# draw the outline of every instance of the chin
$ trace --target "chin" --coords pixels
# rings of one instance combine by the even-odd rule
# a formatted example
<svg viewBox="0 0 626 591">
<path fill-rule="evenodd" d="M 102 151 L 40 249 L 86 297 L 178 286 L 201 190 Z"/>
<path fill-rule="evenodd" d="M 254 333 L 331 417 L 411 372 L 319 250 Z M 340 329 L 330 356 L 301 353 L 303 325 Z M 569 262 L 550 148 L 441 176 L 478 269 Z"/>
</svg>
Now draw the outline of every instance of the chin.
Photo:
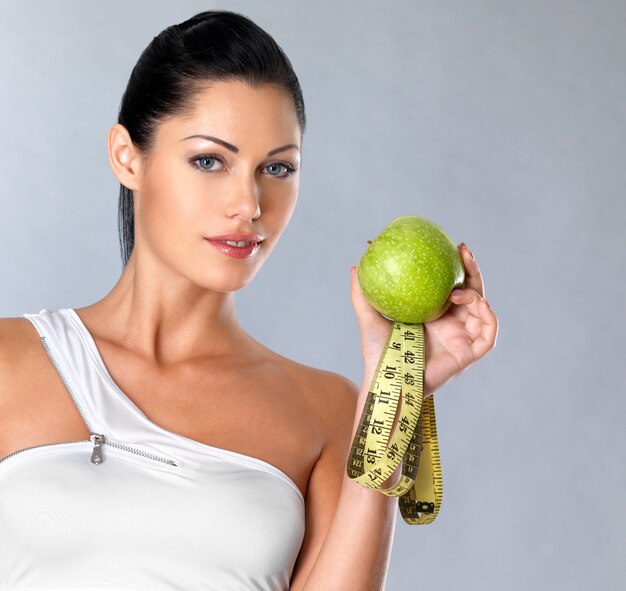
<svg viewBox="0 0 626 591">
<path fill-rule="evenodd" d="M 212 272 L 209 276 L 201 277 L 196 283 L 200 286 L 211 291 L 226 293 L 238 291 L 248 285 L 256 274 L 257 269 L 253 270 L 247 269 L 242 269 L 238 272 L 231 269 L 229 273 L 226 269 L 218 275 Z"/>
</svg>

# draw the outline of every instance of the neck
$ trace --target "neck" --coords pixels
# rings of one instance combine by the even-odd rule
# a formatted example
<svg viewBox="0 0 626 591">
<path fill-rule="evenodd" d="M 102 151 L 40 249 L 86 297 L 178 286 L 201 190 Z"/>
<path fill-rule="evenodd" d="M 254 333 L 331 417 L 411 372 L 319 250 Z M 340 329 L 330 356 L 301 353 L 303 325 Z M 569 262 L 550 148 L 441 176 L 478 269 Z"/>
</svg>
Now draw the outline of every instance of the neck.
<svg viewBox="0 0 626 591">
<path fill-rule="evenodd" d="M 238 324 L 235 315 L 235 292 L 217 292 L 202 287 L 159 263 L 158 267 L 149 257 L 137 256 L 134 250 L 118 281 L 107 295 L 96 303 L 80 309 L 79 313 L 101 338 L 117 343 L 163 366 L 198 357 L 213 357 L 236 354 L 252 340 Z"/>
</svg>

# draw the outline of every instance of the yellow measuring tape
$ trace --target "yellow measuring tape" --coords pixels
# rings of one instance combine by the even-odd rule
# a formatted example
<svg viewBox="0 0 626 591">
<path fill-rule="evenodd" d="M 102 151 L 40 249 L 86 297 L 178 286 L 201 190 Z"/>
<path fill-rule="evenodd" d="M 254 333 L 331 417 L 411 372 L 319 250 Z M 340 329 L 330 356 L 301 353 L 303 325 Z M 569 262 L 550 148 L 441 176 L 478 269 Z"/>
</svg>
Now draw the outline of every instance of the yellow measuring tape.
<svg viewBox="0 0 626 591">
<path fill-rule="evenodd" d="M 433 395 L 423 400 L 424 366 L 424 324 L 411 324 L 393 321 L 385 348 L 382 353 L 372 380 L 349 456 L 347 471 L 350 478 L 367 488 L 375 489 L 386 495 L 399 497 L 399 507 L 402 517 L 409 525 L 430 524 L 437 516 L 442 500 L 442 477 L 436 427 Z M 395 471 L 402 461 L 401 476 L 397 483 L 388 488 L 383 488 L 383 484 Z M 393 435 L 391 431 L 400 399 L 400 412 Z"/>
</svg>

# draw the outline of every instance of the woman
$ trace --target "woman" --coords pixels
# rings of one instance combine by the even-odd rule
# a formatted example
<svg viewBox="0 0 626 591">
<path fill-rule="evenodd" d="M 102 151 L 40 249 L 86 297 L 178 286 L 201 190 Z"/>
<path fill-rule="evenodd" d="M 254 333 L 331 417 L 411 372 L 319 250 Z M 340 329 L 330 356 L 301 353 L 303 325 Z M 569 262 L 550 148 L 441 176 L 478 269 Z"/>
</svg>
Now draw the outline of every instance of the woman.
<svg viewBox="0 0 626 591">
<path fill-rule="evenodd" d="M 272 251 L 290 219 L 297 199 L 305 114 L 300 85 L 287 57 L 267 33 L 241 14 L 214 9 L 161 31 L 143 52 L 131 74 L 116 123 L 108 134 L 109 163 L 120 182 L 120 231 L 124 269 L 116 285 L 100 300 L 84 308 L 49 310 L 0 321 L 0 589 L 220 589 L 360 590 L 384 588 L 398 500 L 362 487 L 346 476 L 347 457 L 370 382 L 390 329 L 390 322 L 371 308 L 362 295 L 351 266 L 351 299 L 359 322 L 364 370 L 362 387 L 335 373 L 308 367 L 273 352 L 246 333 L 236 322 L 233 294 L 250 282 Z M 443 317 L 425 325 L 426 349 L 425 394 L 429 395 L 495 346 L 497 319 L 486 303 L 480 271 L 468 249 L 459 245 L 467 271 L 466 285 Z M 355 516 L 367 513 L 369 528 L 362 528 Z"/>
</svg>

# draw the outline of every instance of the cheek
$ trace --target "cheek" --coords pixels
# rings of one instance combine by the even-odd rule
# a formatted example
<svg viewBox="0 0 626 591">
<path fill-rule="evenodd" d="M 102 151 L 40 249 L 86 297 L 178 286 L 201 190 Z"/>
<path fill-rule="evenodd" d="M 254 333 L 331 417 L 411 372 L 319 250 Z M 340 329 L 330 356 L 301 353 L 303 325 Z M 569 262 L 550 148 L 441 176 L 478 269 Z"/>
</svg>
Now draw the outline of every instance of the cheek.
<svg viewBox="0 0 626 591">
<path fill-rule="evenodd" d="M 162 253 L 166 251 L 173 252 L 183 247 L 185 243 L 201 232 L 197 225 L 201 217 L 198 210 L 197 188 L 192 186 L 188 179 L 177 171 L 173 171 L 169 174 L 161 174 L 150 179 L 141 205 L 142 231 L 150 246 Z"/>
<path fill-rule="evenodd" d="M 288 205 L 283 208 L 282 221 L 283 230 L 288 224 L 293 214 L 295 208 L 296 202 L 296 197 L 294 197 L 288 201 Z"/>
<path fill-rule="evenodd" d="M 283 207 L 282 216 L 282 222 L 283 230 L 288 224 L 294 212 L 297 200 L 297 187 L 296 192 L 289 196 L 285 206 Z"/>
<path fill-rule="evenodd" d="M 265 220 L 264 224 L 271 223 L 274 231 L 279 230 L 282 232 L 289 222 L 295 209 L 298 195 L 298 184 L 294 183 L 287 187 L 281 191 L 275 191 L 265 202 L 261 204 L 261 219 Z"/>
</svg>

